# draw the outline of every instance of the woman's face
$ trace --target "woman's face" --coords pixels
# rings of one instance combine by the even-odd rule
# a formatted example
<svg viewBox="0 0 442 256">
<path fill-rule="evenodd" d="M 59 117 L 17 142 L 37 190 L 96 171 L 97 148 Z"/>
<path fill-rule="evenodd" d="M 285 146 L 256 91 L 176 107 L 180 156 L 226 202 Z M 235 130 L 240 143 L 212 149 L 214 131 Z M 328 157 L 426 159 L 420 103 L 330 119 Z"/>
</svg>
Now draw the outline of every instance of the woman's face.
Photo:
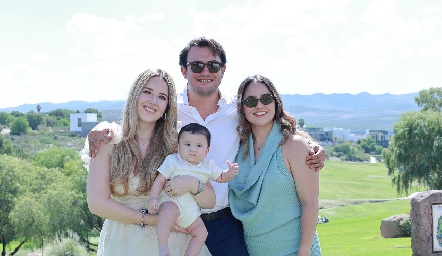
<svg viewBox="0 0 442 256">
<path fill-rule="evenodd" d="M 275 114 L 275 101 L 271 92 L 265 84 L 261 83 L 257 83 L 251 82 L 247 87 L 244 92 L 243 96 L 243 100 L 251 102 L 255 102 L 258 98 L 256 106 L 250 107 L 243 103 L 242 106 L 246 119 L 250 122 L 252 126 L 259 126 L 272 125 Z M 267 105 L 263 104 L 260 99 L 262 99 Z"/>
<path fill-rule="evenodd" d="M 138 98 L 137 105 L 137 112 L 140 122 L 155 123 L 158 119 L 162 117 L 168 105 L 169 96 L 167 83 L 161 78 L 156 76 L 149 79 L 149 80 L 143 88 Z"/>
</svg>

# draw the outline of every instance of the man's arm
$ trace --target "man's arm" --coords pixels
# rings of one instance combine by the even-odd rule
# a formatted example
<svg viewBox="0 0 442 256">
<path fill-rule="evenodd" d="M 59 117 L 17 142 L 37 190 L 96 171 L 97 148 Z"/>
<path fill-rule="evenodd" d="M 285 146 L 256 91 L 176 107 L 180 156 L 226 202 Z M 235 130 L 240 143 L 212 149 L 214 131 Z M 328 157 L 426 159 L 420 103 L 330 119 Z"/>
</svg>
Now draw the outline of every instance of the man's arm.
<svg viewBox="0 0 442 256">
<path fill-rule="evenodd" d="M 113 123 L 115 125 L 111 125 L 111 123 L 105 121 L 98 124 L 89 132 L 88 136 L 89 152 L 89 156 L 93 158 L 97 155 L 99 149 L 100 143 L 102 141 L 106 144 L 110 142 L 115 137 L 117 124 Z"/>
<path fill-rule="evenodd" d="M 298 135 L 307 141 L 307 143 L 310 149 L 309 152 L 309 156 L 306 157 L 306 161 L 305 164 L 309 166 L 310 169 L 315 169 L 313 170 L 317 171 L 321 170 L 324 166 L 324 162 L 326 159 L 326 153 L 325 149 L 313 140 L 313 139 L 307 132 L 297 129 L 295 133 L 297 135 Z"/>
</svg>

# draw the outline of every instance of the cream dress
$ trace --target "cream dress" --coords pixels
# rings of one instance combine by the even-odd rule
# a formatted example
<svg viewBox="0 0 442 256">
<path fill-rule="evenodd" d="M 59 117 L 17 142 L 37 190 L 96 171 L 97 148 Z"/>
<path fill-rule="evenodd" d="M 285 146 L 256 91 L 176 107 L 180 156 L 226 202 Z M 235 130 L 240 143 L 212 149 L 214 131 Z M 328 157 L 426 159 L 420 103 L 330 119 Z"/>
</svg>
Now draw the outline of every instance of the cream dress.
<svg viewBox="0 0 442 256">
<path fill-rule="evenodd" d="M 158 249 L 158 245 L 156 231 L 156 227 L 147 225 L 143 228 L 136 224 L 124 223 L 107 219 L 106 219 L 101 231 L 97 253 L 97 255 L 101 255 L 108 256 L 112 255 L 119 256 L 127 255 L 136 256 L 149 255 L 156 256 L 159 254 Z M 169 238 L 169 247 L 171 255 L 177 256 L 184 255 L 191 237 L 189 234 L 187 234 L 176 232 L 171 232 Z M 140 210 L 148 207 L 148 196 L 128 196 L 126 197 L 113 197 L 113 199 L 133 209 Z M 136 193 L 135 189 L 138 178 L 132 178 L 130 183 L 129 192 Z M 202 256 L 211 255 L 205 245 L 204 246 L 199 255 Z M 140 222 L 141 220 L 141 212 L 140 214 Z"/>
</svg>

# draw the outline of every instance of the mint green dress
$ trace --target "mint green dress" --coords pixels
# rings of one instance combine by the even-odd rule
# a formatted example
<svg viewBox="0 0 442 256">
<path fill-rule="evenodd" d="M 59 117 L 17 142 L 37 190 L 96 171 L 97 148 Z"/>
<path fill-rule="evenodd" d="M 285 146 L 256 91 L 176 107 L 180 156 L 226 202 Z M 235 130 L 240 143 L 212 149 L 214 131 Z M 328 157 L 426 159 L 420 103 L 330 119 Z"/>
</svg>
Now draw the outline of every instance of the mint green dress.
<svg viewBox="0 0 442 256">
<path fill-rule="evenodd" d="M 240 147 L 236 161 L 239 165 L 239 174 L 229 183 L 230 187 L 229 199 L 232 212 L 235 218 L 239 219 L 243 225 L 246 244 L 249 254 L 253 256 L 284 255 L 297 255 L 301 237 L 301 221 L 302 207 L 296 189 L 293 177 L 285 165 L 280 145 L 283 135 L 280 131 L 280 125 L 275 122 L 257 161 L 255 162 L 252 135 L 248 138 L 249 154 L 243 161 L 244 146 Z M 317 234 L 316 232 L 311 251 L 311 255 L 322 255 Z"/>
</svg>

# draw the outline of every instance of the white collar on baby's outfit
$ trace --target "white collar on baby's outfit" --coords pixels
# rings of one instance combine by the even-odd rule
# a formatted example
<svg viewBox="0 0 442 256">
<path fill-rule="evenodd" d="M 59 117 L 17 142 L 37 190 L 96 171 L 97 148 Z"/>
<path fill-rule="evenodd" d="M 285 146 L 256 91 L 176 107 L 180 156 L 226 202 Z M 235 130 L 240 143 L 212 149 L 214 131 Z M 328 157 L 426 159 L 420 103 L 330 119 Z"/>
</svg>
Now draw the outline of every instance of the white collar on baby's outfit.
<svg viewBox="0 0 442 256">
<path fill-rule="evenodd" d="M 207 159 L 205 158 L 199 163 L 198 164 L 194 164 L 182 158 L 178 152 L 177 154 L 176 154 L 179 160 L 184 164 L 188 166 L 192 166 L 202 168 L 207 166 Z"/>
</svg>

